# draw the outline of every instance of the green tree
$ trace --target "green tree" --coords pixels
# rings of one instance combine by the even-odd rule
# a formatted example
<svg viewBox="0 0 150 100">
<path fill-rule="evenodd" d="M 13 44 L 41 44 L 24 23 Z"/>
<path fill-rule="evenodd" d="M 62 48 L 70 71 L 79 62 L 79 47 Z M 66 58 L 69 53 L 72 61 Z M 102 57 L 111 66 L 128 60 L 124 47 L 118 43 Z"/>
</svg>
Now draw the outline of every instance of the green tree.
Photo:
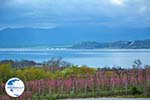
<svg viewBox="0 0 150 100">
<path fill-rule="evenodd" d="M 47 78 L 51 78 L 51 73 L 49 72 L 44 71 L 44 69 L 40 68 L 30 67 L 32 68 L 27 68 L 22 71 L 23 75 L 21 73 L 18 73 L 22 75 L 22 76 L 26 76 L 24 77 L 23 78 L 28 81 L 33 80 L 37 80 Z"/>
<path fill-rule="evenodd" d="M 1 64 L 0 67 L 0 78 L 1 82 L 6 82 L 6 81 L 14 76 L 14 72 L 12 68 L 11 69 L 11 64 L 10 63 L 8 64 Z"/>
</svg>

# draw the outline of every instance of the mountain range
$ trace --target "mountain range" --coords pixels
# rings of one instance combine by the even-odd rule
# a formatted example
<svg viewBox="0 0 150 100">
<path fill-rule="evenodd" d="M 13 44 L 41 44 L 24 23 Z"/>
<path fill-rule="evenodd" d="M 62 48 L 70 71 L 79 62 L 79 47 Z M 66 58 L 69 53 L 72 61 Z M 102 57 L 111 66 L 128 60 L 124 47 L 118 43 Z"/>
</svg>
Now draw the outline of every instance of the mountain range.
<svg viewBox="0 0 150 100">
<path fill-rule="evenodd" d="M 67 26 L 52 28 L 32 28 L 28 27 L 18 28 L 9 28 L 1 29 L 0 32 L 0 48 L 21 47 L 27 47 L 40 46 L 44 47 L 50 46 L 48 47 L 54 46 L 61 45 L 59 46 L 66 45 L 74 45 L 71 47 L 75 48 L 77 47 L 81 48 L 83 47 L 87 48 L 86 45 L 86 44 L 90 45 L 89 48 L 92 48 L 92 45 L 94 45 L 93 48 L 95 48 L 95 45 L 99 47 L 97 48 L 103 48 L 107 47 L 108 48 L 112 48 L 111 44 L 112 46 L 113 44 L 114 48 L 118 48 L 119 47 L 117 46 L 122 44 L 123 47 L 120 48 L 138 48 L 133 46 L 140 42 L 139 46 L 142 47 L 140 41 L 135 41 L 138 40 L 142 40 L 149 39 L 150 37 L 150 28 L 130 28 L 125 29 L 117 28 L 118 29 L 112 28 L 95 26 L 89 25 L 84 25 L 84 23 L 82 27 L 77 26 L 79 25 L 75 25 L 72 27 L 71 25 Z M 83 41 L 95 41 L 99 43 L 92 43 L 86 42 L 88 43 L 77 44 Z M 114 41 L 118 41 L 119 42 L 114 42 Z M 132 45 L 132 46 L 129 45 L 133 44 Z M 136 42 L 131 42 L 134 41 Z M 146 48 L 148 47 L 143 47 Z"/>
<path fill-rule="evenodd" d="M 123 41 L 109 42 L 104 43 L 94 42 L 82 42 L 74 45 L 70 48 L 77 49 L 100 49 L 104 48 L 111 49 L 150 49 L 150 39 L 146 39 L 148 40 L 143 40 L 129 41 Z"/>
</svg>

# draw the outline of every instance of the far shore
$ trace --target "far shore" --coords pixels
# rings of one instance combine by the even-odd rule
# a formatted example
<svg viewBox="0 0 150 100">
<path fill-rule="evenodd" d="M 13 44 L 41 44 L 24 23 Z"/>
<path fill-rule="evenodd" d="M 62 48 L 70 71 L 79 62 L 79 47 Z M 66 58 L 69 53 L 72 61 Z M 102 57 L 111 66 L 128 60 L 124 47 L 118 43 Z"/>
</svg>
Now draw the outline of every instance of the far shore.
<svg viewBox="0 0 150 100">
<path fill-rule="evenodd" d="M 122 51 L 127 51 L 131 52 L 129 51 L 133 52 L 131 51 L 144 52 L 142 51 L 146 52 L 149 52 L 150 50 L 150 49 L 120 49 L 116 48 L 116 49 L 107 48 L 93 49 L 79 49 L 65 48 L 0 48 L 0 51 L 114 51 L 115 52 L 120 51 L 124 52 Z"/>
</svg>

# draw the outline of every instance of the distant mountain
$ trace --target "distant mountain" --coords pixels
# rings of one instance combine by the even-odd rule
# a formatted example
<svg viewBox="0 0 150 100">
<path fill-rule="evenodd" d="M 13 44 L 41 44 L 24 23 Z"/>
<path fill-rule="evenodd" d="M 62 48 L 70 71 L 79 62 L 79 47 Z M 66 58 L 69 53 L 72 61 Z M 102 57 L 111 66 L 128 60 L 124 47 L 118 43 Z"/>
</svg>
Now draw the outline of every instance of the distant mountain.
<svg viewBox="0 0 150 100">
<path fill-rule="evenodd" d="M 123 41 L 109 42 L 105 43 L 93 42 L 83 42 L 76 44 L 72 45 L 72 47 L 70 48 L 77 49 L 99 49 L 103 48 L 110 49 L 150 49 L 150 39 L 146 39 L 148 40 L 143 40 L 129 41 Z"/>
<path fill-rule="evenodd" d="M 98 26 L 94 26 L 90 24 L 82 24 L 81 22 L 82 26 L 77 24 L 72 26 L 73 25 L 63 26 L 59 26 L 55 28 L 43 29 L 45 28 L 25 28 L 27 27 L 21 28 L 7 28 L 0 30 L 0 48 L 7 47 L 5 48 L 14 47 L 38 47 L 48 47 L 60 45 L 69 45 L 81 42 L 82 41 L 90 41 L 105 42 L 109 42 L 123 40 L 127 41 L 128 40 L 143 40 L 148 38 L 149 36 L 150 38 L 150 29 L 149 27 L 143 28 L 110 28 L 102 26 L 96 25 Z M 106 45 L 102 44 L 101 44 L 102 47 Z M 96 42 L 95 45 L 97 46 Z"/>
</svg>

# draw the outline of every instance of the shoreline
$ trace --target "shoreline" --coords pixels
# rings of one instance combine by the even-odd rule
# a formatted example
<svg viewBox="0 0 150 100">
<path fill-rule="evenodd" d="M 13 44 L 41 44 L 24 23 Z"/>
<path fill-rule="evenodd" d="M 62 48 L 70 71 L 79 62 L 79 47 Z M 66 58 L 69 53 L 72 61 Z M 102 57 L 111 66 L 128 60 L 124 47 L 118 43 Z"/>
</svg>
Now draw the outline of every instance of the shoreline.
<svg viewBox="0 0 150 100">
<path fill-rule="evenodd" d="M 104 52 L 108 51 L 109 52 L 110 51 L 111 52 L 115 51 L 113 52 L 120 52 L 118 51 L 124 52 L 128 51 L 129 52 L 136 52 L 134 51 L 139 52 L 150 52 L 150 48 L 148 49 L 117 49 L 119 48 L 113 49 L 106 48 L 98 49 L 77 49 L 63 48 L 0 48 L 1 53 L 3 51 L 97 51 Z"/>
</svg>

